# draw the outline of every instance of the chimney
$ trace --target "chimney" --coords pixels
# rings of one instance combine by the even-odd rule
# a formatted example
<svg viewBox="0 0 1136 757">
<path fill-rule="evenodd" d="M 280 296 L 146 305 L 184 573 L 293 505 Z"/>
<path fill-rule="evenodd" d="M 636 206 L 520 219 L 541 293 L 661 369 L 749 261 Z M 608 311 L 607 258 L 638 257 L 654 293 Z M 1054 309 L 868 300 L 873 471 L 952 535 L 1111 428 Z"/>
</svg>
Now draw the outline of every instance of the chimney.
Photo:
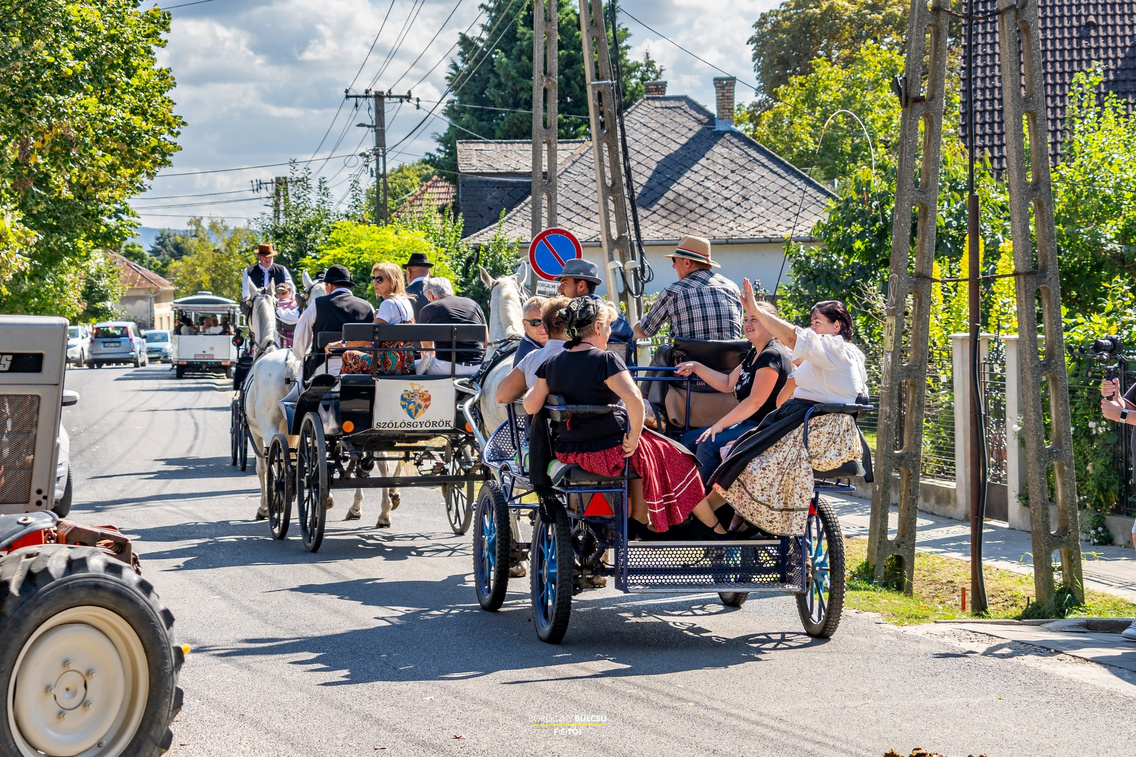
<svg viewBox="0 0 1136 757">
<path fill-rule="evenodd" d="M 645 93 L 645 97 L 649 98 L 664 97 L 666 96 L 667 81 L 649 81 L 644 83 Z"/>
<path fill-rule="evenodd" d="M 722 131 L 728 131 L 734 127 L 734 98 L 736 77 L 715 77 L 713 81 L 716 93 L 716 117 L 715 130 Z"/>
</svg>

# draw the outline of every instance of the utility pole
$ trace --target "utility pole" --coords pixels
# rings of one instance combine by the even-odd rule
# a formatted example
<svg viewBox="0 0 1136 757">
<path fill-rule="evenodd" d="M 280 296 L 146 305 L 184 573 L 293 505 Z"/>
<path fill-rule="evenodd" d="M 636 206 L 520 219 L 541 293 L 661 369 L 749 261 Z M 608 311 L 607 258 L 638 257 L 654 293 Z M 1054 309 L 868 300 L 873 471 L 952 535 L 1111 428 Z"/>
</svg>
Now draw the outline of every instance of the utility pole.
<svg viewBox="0 0 1136 757">
<path fill-rule="evenodd" d="M 559 0 L 536 0 L 533 11 L 534 33 L 533 67 L 532 174 L 532 219 L 531 230 L 533 239 L 545 228 L 555 227 L 557 222 L 557 172 L 558 106 L 558 20 Z M 535 291 L 537 276 L 530 269 L 528 286 Z"/>
<path fill-rule="evenodd" d="M 275 225 L 279 225 L 282 221 L 282 212 L 288 203 L 289 177 L 275 177 L 272 181 L 264 180 L 255 180 L 251 182 L 253 192 L 259 194 L 268 189 L 273 189 L 273 217 Z"/>
<path fill-rule="evenodd" d="M 407 102 L 413 99 L 410 91 L 403 95 L 367 89 L 363 94 L 352 94 L 349 90 L 345 90 L 345 97 L 349 100 L 373 99 L 375 116 L 374 124 L 359 124 L 363 126 L 373 127 L 375 142 L 374 153 L 376 169 L 375 204 L 375 225 L 386 225 L 389 221 L 389 188 L 387 179 L 386 148 L 385 101 L 390 100 Z"/>
</svg>

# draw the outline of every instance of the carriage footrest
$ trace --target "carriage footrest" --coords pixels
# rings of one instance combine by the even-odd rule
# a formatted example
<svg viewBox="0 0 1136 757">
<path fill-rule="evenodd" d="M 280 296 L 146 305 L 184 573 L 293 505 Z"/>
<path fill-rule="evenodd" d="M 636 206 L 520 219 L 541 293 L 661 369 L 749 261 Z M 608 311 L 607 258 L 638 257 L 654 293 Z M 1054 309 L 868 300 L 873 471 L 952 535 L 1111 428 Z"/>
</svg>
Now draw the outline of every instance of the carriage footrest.
<svg viewBox="0 0 1136 757">
<path fill-rule="evenodd" d="M 671 592 L 694 591 L 803 591 L 805 577 L 805 561 L 800 538 L 794 538 L 759 543 L 741 542 L 696 543 L 690 542 L 665 543 L 651 542 L 650 546 L 630 545 L 619 553 L 616 569 L 617 585 L 621 590 L 642 592 L 653 591 Z"/>
</svg>

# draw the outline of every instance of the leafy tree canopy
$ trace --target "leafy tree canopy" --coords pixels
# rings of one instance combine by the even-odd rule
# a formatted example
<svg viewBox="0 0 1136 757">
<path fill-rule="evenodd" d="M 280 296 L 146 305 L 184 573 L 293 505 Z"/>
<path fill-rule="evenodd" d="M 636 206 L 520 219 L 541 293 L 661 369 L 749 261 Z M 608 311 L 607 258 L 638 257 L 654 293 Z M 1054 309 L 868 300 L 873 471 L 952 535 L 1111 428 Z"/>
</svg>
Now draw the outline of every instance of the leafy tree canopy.
<svg viewBox="0 0 1136 757">
<path fill-rule="evenodd" d="M 533 13 L 531 0 L 493 0 L 480 6 L 487 13 L 477 38 L 462 34 L 459 39 L 457 59 L 450 64 L 447 81 L 454 94 L 441 111 L 451 125 L 438 137 L 439 149 L 429 160 L 441 171 L 456 173 L 456 140 L 461 139 L 530 139 L 532 131 Z M 565 139 L 585 137 L 588 133 L 588 111 L 578 5 L 570 0 L 560 0 L 558 24 L 558 135 Z M 663 70 L 647 55 L 643 61 L 629 61 L 628 30 L 621 25 L 617 32 L 620 45 L 622 84 L 625 107 L 644 96 L 643 82 L 660 78 Z"/>
<path fill-rule="evenodd" d="M 186 296 L 205 290 L 219 296 L 240 301 L 243 269 L 254 261 L 257 238 L 251 230 L 243 227 L 231 229 L 220 219 L 211 219 L 207 222 L 199 218 L 191 218 L 189 224 L 190 228 L 188 233 L 181 234 L 180 244 L 185 250 L 184 255 L 169 264 L 169 276 L 177 288 L 177 297 Z"/>
<path fill-rule="evenodd" d="M 791 78 L 774 92 L 774 103 L 764 110 L 754 105 L 739 109 L 738 126 L 756 140 L 821 182 L 846 179 L 863 167 L 882 169 L 894 164 L 900 127 L 900 103 L 890 90 L 892 78 L 903 71 L 904 55 L 869 43 L 845 65 L 833 64 L 820 57 L 813 61 L 811 72 Z M 946 115 L 948 122 L 958 111 L 948 104 Z"/>
<path fill-rule="evenodd" d="M 760 15 L 749 42 L 753 49 L 754 68 L 760 88 L 759 108 L 771 104 L 776 90 L 786 85 L 792 77 L 807 75 L 813 70 L 813 61 L 819 59 L 838 67 L 848 65 L 863 47 L 870 43 L 894 52 L 902 52 L 907 31 L 909 2 L 905 0 L 784 0 L 781 5 Z"/>
<path fill-rule="evenodd" d="M 168 69 L 156 65 L 155 51 L 166 44 L 162 35 L 169 30 L 169 14 L 157 8 L 136 11 L 137 0 L 104 0 L 96 4 L 69 0 L 38 0 L 34 2 L 4 1 L 0 10 L 0 309 L 8 312 L 49 313 L 74 318 L 82 313 L 82 287 L 89 257 L 98 249 L 117 249 L 136 224 L 126 199 L 139 193 L 178 148 L 174 140 L 184 124 L 168 95 L 175 83 Z"/>
<path fill-rule="evenodd" d="M 299 168 L 294 162 L 289 169 L 287 201 L 281 205 L 279 220 L 270 209 L 259 216 L 253 223 L 253 228 L 262 241 L 271 242 L 278 252 L 276 262 L 292 270 L 297 263 L 316 254 L 327 239 L 334 224 L 342 218 L 342 212 L 336 213 L 336 203 L 333 199 L 326 180 L 322 177 L 313 182 L 310 167 Z"/>
</svg>

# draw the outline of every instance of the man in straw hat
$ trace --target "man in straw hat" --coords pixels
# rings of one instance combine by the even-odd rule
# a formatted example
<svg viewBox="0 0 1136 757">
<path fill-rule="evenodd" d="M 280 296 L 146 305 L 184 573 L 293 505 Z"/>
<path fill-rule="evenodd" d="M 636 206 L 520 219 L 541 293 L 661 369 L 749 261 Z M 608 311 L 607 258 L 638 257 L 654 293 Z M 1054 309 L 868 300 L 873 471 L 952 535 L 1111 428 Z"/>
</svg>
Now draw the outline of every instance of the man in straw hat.
<svg viewBox="0 0 1136 757">
<path fill-rule="evenodd" d="M 741 296 L 736 284 L 711 270 L 721 266 L 711 258 L 711 244 L 707 238 L 683 235 L 673 253 L 668 254 L 679 280 L 665 287 L 650 310 L 634 327 L 635 338 L 646 339 L 657 333 L 665 322 L 670 322 L 670 335 L 671 339 L 743 340 Z"/>
<path fill-rule="evenodd" d="M 284 266 L 274 263 L 276 252 L 269 242 L 258 246 L 256 253 L 257 261 L 245 269 L 242 284 L 242 299 L 247 300 L 251 298 L 255 290 L 267 287 L 274 288 L 279 285 L 285 283 L 294 290 L 293 278 Z"/>
<path fill-rule="evenodd" d="M 406 294 L 412 301 L 415 320 L 417 319 L 422 308 L 430 303 L 423 291 L 425 283 L 430 275 L 433 265 L 428 259 L 425 253 L 417 252 L 411 254 L 406 264 L 402 267 L 406 268 Z"/>
</svg>

